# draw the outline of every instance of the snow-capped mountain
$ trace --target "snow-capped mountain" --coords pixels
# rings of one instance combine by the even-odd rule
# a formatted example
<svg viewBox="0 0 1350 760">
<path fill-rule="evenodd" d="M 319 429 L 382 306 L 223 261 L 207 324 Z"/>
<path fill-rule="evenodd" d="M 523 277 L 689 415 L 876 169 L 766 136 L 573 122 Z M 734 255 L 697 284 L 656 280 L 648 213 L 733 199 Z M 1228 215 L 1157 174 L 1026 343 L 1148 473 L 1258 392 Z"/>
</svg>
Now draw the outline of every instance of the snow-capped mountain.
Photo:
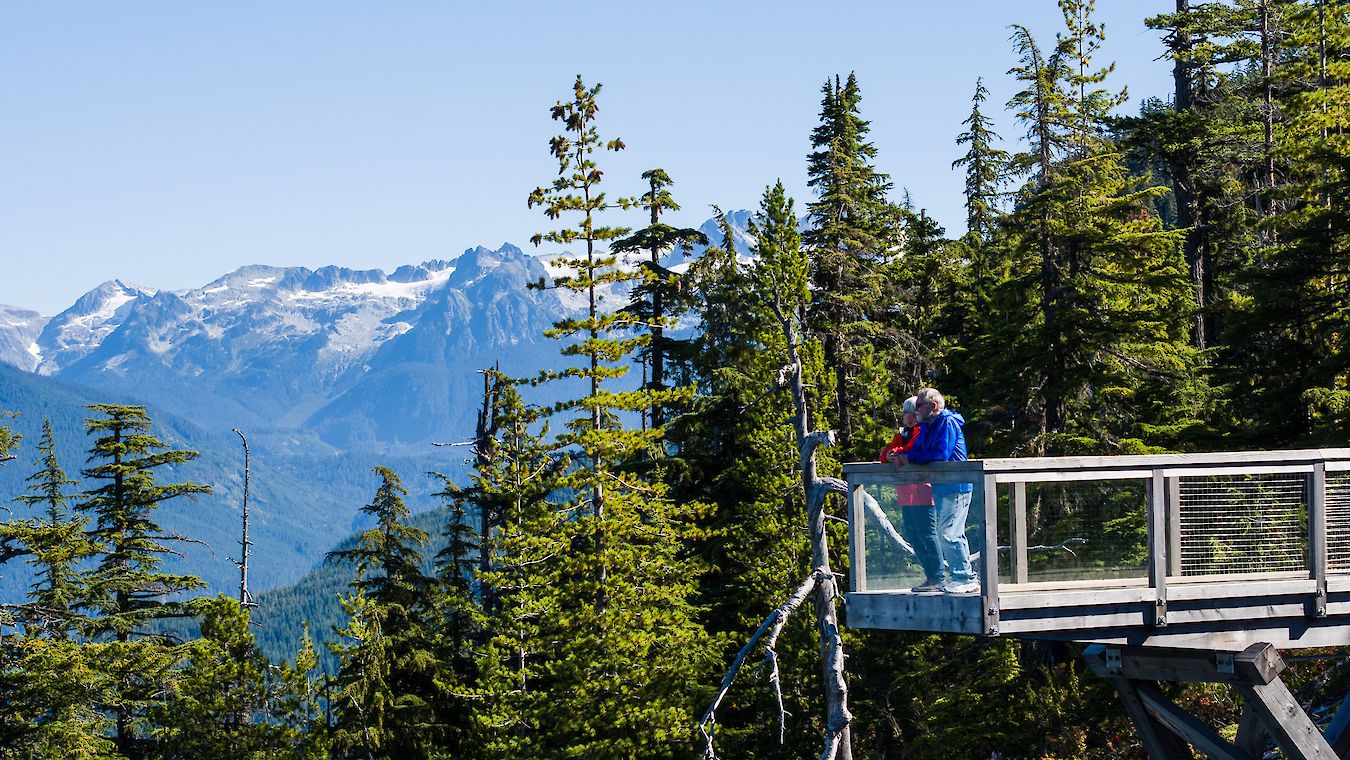
<svg viewBox="0 0 1350 760">
<path fill-rule="evenodd" d="M 40 360 L 36 340 L 48 319 L 35 311 L 0 305 L 0 361 L 25 370 L 35 370 Z"/>
<path fill-rule="evenodd" d="M 497 249 L 473 248 L 454 261 L 430 261 L 393 271 L 246 266 L 199 288 L 181 292 L 155 291 L 114 281 L 99 286 L 49 321 L 32 312 L 8 308 L 0 312 L 0 361 L 81 384 L 155 400 L 156 405 L 207 424 L 250 427 L 289 435 L 309 432 L 337 447 L 383 448 L 425 443 L 431 436 L 462 434 L 464 416 L 454 420 L 450 408 L 473 400 L 475 371 L 501 358 L 510 366 L 542 344 L 542 331 L 565 311 L 555 292 L 530 290 L 525 284 L 547 276 L 543 263 L 508 244 Z"/>
<path fill-rule="evenodd" d="M 203 425 L 222 428 L 245 427 L 272 444 L 308 450 L 424 450 L 429 442 L 467 437 L 482 388 L 478 370 L 498 364 L 508 373 L 525 376 L 563 364 L 557 344 L 542 335 L 553 322 L 584 307 L 584 301 L 561 289 L 532 289 L 526 285 L 557 275 L 556 256 L 530 256 L 508 243 L 493 250 L 472 247 L 454 261 L 435 260 L 394 270 L 245 266 L 197 289 L 171 293 L 110 281 L 85 294 L 72 307 L 49 319 L 27 310 L 0 306 L 0 361 L 30 371 L 144 400 Z M 748 211 L 730 214 L 740 254 L 750 251 L 744 231 Z M 617 309 L 627 302 L 627 290 L 613 289 L 602 294 L 601 308 Z M 712 219 L 702 229 L 715 244 L 723 237 Z M 685 256 L 671 255 L 670 266 L 702 255 L 702 246 Z"/>
</svg>

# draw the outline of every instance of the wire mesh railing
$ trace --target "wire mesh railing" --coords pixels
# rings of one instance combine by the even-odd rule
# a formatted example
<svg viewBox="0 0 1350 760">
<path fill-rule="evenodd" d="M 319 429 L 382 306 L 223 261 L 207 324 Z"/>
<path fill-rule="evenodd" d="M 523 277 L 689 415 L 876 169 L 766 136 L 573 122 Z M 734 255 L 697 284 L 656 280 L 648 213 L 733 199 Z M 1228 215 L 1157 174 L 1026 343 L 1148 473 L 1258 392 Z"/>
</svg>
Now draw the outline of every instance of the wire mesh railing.
<svg viewBox="0 0 1350 760">
<path fill-rule="evenodd" d="M 1308 542 L 1306 476 L 1299 473 L 1268 473 L 1262 474 L 1211 475 L 1180 478 L 1176 516 L 1180 524 L 1180 568 L 1182 576 L 1306 571 Z"/>
<path fill-rule="evenodd" d="M 1328 475 L 1326 487 L 1327 522 L 1327 559 L 1329 572 L 1338 573 L 1350 573 L 1350 473 L 1339 472 Z"/>
</svg>

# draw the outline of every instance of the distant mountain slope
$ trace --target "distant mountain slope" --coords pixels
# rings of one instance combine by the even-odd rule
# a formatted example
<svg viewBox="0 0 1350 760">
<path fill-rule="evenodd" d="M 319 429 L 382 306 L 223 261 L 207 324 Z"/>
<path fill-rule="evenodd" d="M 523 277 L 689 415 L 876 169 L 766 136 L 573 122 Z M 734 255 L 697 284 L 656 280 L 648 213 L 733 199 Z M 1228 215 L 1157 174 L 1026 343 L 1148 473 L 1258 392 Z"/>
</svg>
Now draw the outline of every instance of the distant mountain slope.
<svg viewBox="0 0 1350 760">
<path fill-rule="evenodd" d="M 217 494 L 164 507 L 164 526 L 209 543 L 190 546 L 168 566 L 202 575 L 216 592 L 234 590 L 242 464 L 236 427 L 245 431 L 255 454 L 251 498 L 256 561 L 250 572 L 256 590 L 293 582 L 317 562 L 327 548 L 354 529 L 357 511 L 370 497 L 369 469 L 376 464 L 390 465 L 404 477 L 415 509 L 427 508 L 434 485 L 421 475 L 432 468 L 454 475 L 463 471 L 463 449 L 433 449 L 432 443 L 469 439 L 483 388 L 479 371 L 492 365 L 520 378 L 565 366 L 559 343 L 542 336 L 551 324 L 585 306 L 574 294 L 548 287 L 558 255 L 532 257 L 511 244 L 470 248 L 454 260 L 431 260 L 392 271 L 247 265 L 197 289 L 174 292 L 110 281 L 92 290 L 50 319 L 22 308 L 0 306 L 0 408 L 23 412 L 17 426 L 29 444 L 0 473 L 0 503 L 23 491 L 43 415 L 52 416 L 67 472 L 78 474 L 88 445 L 82 427 L 86 403 L 109 401 L 147 403 L 166 441 L 202 452 L 202 458 L 171 476 L 215 485 Z M 26 576 L 12 564 L 0 569 L 0 601 L 15 599 L 27 585 Z M 531 389 L 530 402 L 546 405 L 583 389 L 563 382 Z M 747 211 L 728 214 L 742 256 L 750 253 Z M 601 294 L 601 308 L 611 311 L 627 304 L 628 290 L 608 285 Z M 688 254 L 671 254 L 666 263 L 681 266 L 705 252 L 701 245 Z M 722 241 L 715 220 L 701 226 L 714 244 Z M 624 383 L 639 383 L 636 371 Z"/>
<path fill-rule="evenodd" d="M 445 450 L 430 450 L 421 457 L 387 456 L 354 453 L 322 456 L 276 453 L 255 450 L 250 477 L 250 537 L 254 545 L 249 577 L 254 590 L 292 583 L 308 571 L 331 545 L 360 525 L 358 510 L 374 493 L 368 472 L 376 464 L 387 464 L 402 473 L 412 493 L 409 504 L 418 509 L 429 507 L 436 484 L 422 474 L 429 469 L 460 473 L 464 464 L 442 456 Z M 184 556 L 166 559 L 168 569 L 200 575 L 209 583 L 208 593 L 236 591 L 238 582 L 237 559 L 242 495 L 242 450 L 237 436 L 226 428 L 204 428 L 152 407 L 153 431 L 172 446 L 200 451 L 200 458 L 180 468 L 163 470 L 162 479 L 190 480 L 214 486 L 215 494 L 167 502 L 156 515 L 166 530 L 205 542 L 180 546 Z M 82 423 L 90 415 L 85 405 L 97 402 L 137 403 L 131 396 L 90 390 L 0 365 L 0 408 L 23 412 L 10 426 L 25 436 L 14 460 L 0 467 L 0 502 L 22 518 L 25 507 L 10 500 L 25 490 L 24 480 L 33 470 L 43 417 L 51 417 L 61 460 L 70 478 L 79 480 L 89 442 Z M 24 595 L 30 581 L 24 565 L 16 562 L 0 567 L 0 601 L 15 601 Z"/>
</svg>

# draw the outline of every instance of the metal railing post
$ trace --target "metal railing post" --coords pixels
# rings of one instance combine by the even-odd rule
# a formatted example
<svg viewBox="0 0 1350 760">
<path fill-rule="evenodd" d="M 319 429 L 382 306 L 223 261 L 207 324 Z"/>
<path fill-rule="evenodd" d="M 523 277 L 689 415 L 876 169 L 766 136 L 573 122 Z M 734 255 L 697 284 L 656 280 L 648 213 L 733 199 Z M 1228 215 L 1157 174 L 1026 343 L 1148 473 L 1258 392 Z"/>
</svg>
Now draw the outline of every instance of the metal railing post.
<svg viewBox="0 0 1350 760">
<path fill-rule="evenodd" d="M 1313 470 L 1308 480 L 1308 516 L 1310 577 L 1317 583 L 1311 611 L 1312 615 L 1319 618 L 1326 616 L 1328 562 L 1326 479 L 1326 462 L 1319 462 L 1313 465 Z"/>
<path fill-rule="evenodd" d="M 999 629 L 998 558 L 997 513 L 997 482 L 994 474 L 981 472 L 975 489 L 980 497 L 983 535 L 983 542 L 979 572 L 981 590 L 984 630 L 987 635 L 998 635 Z"/>
<path fill-rule="evenodd" d="M 867 586 L 865 528 L 862 494 L 863 484 L 849 484 L 849 516 L 850 586 L 853 591 L 865 591 Z"/>
<path fill-rule="evenodd" d="M 1165 479 L 1161 470 L 1155 468 L 1147 483 L 1147 493 L 1146 504 L 1149 571 L 1149 583 L 1154 592 L 1154 606 L 1153 626 L 1158 627 L 1165 627 L 1167 623 L 1167 604 L 1166 581 L 1168 565 L 1167 560 L 1167 536 L 1165 520 L 1166 512 L 1164 507 Z"/>
</svg>

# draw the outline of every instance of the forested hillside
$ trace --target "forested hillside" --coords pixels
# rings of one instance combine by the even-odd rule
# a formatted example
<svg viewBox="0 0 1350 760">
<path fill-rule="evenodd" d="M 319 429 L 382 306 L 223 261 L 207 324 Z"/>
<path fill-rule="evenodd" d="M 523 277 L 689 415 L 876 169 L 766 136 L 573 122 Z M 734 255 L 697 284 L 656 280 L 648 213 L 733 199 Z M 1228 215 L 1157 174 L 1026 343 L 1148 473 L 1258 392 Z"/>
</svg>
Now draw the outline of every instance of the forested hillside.
<svg viewBox="0 0 1350 760">
<path fill-rule="evenodd" d="M 521 193 L 541 224 L 534 242 L 566 246 L 531 287 L 567 306 L 538 337 L 558 353 L 536 368 L 475 367 L 475 404 L 453 410 L 474 440 L 445 459 L 472 457 L 472 470 L 435 483 L 442 509 L 412 517 L 413 469 L 404 461 L 373 462 L 357 483 L 341 484 L 320 466 L 254 472 L 261 494 L 296 486 L 361 510 L 355 530 L 302 585 L 242 605 L 228 598 L 190 600 L 202 570 L 164 561 L 177 541 L 168 518 L 206 483 L 188 467 L 204 459 L 209 445 L 135 406 L 96 405 L 81 412 L 93 431 L 69 457 L 43 433 L 7 418 L 0 439 L 7 484 L 32 510 L 3 523 L 0 559 L 38 573 L 26 602 L 0 607 L 0 753 L 26 757 L 661 758 L 671 757 L 1138 758 L 1146 756 L 1111 685 L 1086 673 L 1075 646 L 849 629 L 833 583 L 849 565 L 842 500 L 824 487 L 843 461 L 874 461 L 898 424 L 904 399 L 934 385 L 964 417 L 972 457 L 1346 446 L 1350 372 L 1344 341 L 1350 312 L 1350 5 L 1329 0 L 1178 0 L 1176 12 L 1139 21 L 1166 34 L 1158 54 L 1175 63 L 1174 97 L 1130 105 L 1102 49 L 1093 0 L 1059 0 L 1064 24 L 1053 39 L 1013 26 L 1006 59 L 992 57 L 988 77 L 1007 76 L 1017 89 L 1008 103 L 992 103 L 982 81 L 970 82 L 970 117 L 952 127 L 952 161 L 965 176 L 966 229 L 945 230 L 900 194 L 887 157 L 870 141 L 869 103 L 885 98 L 849 72 L 822 72 L 818 125 L 801 139 L 812 195 L 794 199 L 770 176 L 743 235 L 723 214 L 715 230 L 676 227 L 680 180 L 608 128 L 604 104 L 624 96 L 581 76 L 538 110 L 557 169 Z M 1350 684 L 1346 657 L 1331 653 L 1285 674 L 1296 696 L 1324 720 Z M 1225 692 L 1203 685 L 1177 688 L 1172 698 L 1233 736 L 1240 705 Z M 736 654 L 762 624 L 773 644 L 757 650 L 714 712 L 706 712 Z M 605 172 L 619 150 L 640 152 L 652 168 L 632 178 Z M 2 403 L 24 421 L 49 414 L 18 393 Z M 312 638 L 331 623 L 328 668 L 320 669 Z M 990 114 L 1006 107 L 1020 134 L 996 135 Z M 268 625 L 308 616 L 310 639 Z M 797 588 L 796 608 L 780 630 L 769 626 Z M 161 634 L 196 623 L 186 641 Z M 285 549 L 257 545 L 255 562 Z"/>
</svg>

